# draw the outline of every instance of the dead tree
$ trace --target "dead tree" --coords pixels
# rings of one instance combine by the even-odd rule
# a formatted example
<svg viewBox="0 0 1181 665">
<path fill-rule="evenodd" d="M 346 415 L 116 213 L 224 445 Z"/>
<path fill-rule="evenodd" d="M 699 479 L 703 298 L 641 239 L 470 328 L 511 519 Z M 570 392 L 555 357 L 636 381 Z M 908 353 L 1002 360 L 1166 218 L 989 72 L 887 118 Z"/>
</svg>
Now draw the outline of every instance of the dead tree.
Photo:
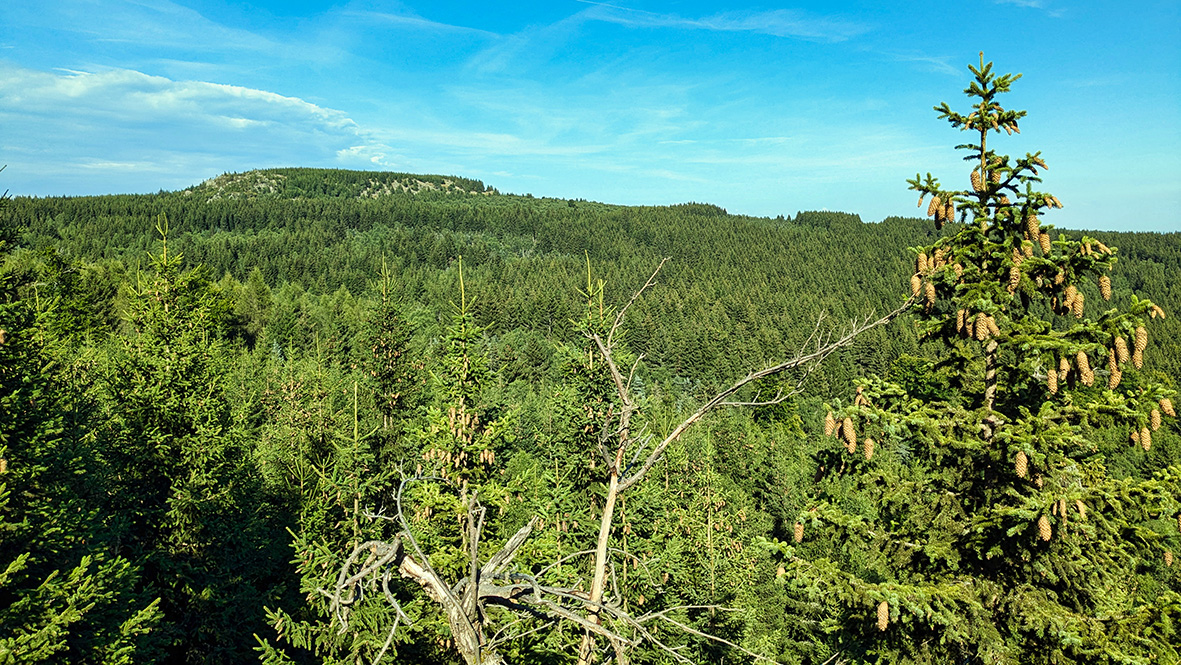
<svg viewBox="0 0 1181 665">
<path fill-rule="evenodd" d="M 624 374 L 616 361 L 617 333 L 630 306 L 655 283 L 664 261 L 618 313 L 606 333 L 587 333 L 599 360 L 607 365 L 620 406 L 609 413 L 598 434 L 598 447 L 606 466 L 607 491 L 595 546 L 565 558 L 532 575 L 509 571 L 512 560 L 538 522 L 537 516 L 524 525 L 494 554 L 481 564 L 478 554 L 486 514 L 477 494 L 460 487 L 465 555 L 469 563 L 465 577 L 444 581 L 421 549 L 405 516 L 404 491 L 413 482 L 449 482 L 441 478 L 404 477 L 396 493 L 393 514 L 370 513 L 371 518 L 394 521 L 398 530 L 393 540 L 363 542 L 349 555 L 332 590 L 325 590 L 342 633 L 348 626 L 350 606 L 361 593 L 379 588 L 396 610 L 398 617 L 376 662 L 380 661 L 402 622 L 407 620 L 388 584 L 395 574 L 415 583 L 445 614 L 456 649 L 467 664 L 498 665 L 505 662 L 497 649 L 513 636 L 502 631 L 489 635 L 487 616 L 491 608 L 503 608 L 518 618 L 539 620 L 538 631 L 562 621 L 582 628 L 578 664 L 587 665 L 596 657 L 599 637 L 606 641 L 619 665 L 628 662 L 627 651 L 644 643 L 670 654 L 677 662 L 691 663 L 677 648 L 663 643 L 651 628 L 662 623 L 681 631 L 730 646 L 760 660 L 769 660 L 719 637 L 703 633 L 671 617 L 674 610 L 726 608 L 699 606 L 681 606 L 634 616 L 616 599 L 605 597 L 612 554 L 622 553 L 610 547 L 615 505 L 622 494 L 645 478 L 671 445 L 710 411 L 725 406 L 754 406 L 775 404 L 799 393 L 807 376 L 832 352 L 850 345 L 860 333 L 890 322 L 913 304 L 913 298 L 881 318 L 855 321 L 841 332 L 823 332 L 820 319 L 794 358 L 749 374 L 715 395 L 661 438 L 648 432 L 632 433 L 633 419 L 639 408 L 631 387 L 641 355 Z M 581 588 L 546 584 L 546 573 L 567 559 L 594 554 L 589 594 Z M 768 398 L 738 401 L 733 397 L 753 382 L 789 371 L 798 374 L 794 387 Z"/>
</svg>

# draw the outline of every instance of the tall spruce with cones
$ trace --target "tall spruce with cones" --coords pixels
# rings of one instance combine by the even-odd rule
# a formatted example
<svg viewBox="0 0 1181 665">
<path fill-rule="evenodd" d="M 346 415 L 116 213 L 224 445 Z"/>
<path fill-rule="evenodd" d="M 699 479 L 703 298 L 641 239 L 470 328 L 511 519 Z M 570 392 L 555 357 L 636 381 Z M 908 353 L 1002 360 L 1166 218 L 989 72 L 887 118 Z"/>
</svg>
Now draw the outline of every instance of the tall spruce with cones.
<svg viewBox="0 0 1181 665">
<path fill-rule="evenodd" d="M 995 138 L 1016 133 L 1025 112 L 1006 109 L 998 102 L 1020 75 L 997 75 L 982 58 L 965 93 L 973 101 L 964 114 L 939 104 L 937 114 L 971 138 L 960 146 L 971 169 L 964 191 L 945 186 L 929 174 L 908 182 L 938 226 L 951 225 L 934 245 L 918 248 L 912 287 L 920 333 L 940 346 L 923 386 L 877 379 L 861 380 L 851 400 L 832 404 L 824 426 L 833 446 L 819 461 L 820 502 L 800 515 L 792 543 L 778 543 L 797 591 L 831 604 L 834 647 L 846 659 L 886 662 L 1083 663 L 1177 662 L 1181 657 L 1181 582 L 1171 556 L 1181 544 L 1181 465 L 1159 457 L 1132 474 L 1109 471 L 1108 464 L 1129 443 L 1146 459 L 1154 438 L 1174 427 L 1174 392 L 1152 382 L 1141 367 L 1153 319 L 1166 314 L 1151 301 L 1111 290 L 1117 251 L 1088 236 L 1072 239 L 1042 223 L 1042 216 L 1063 203 L 1041 188 L 1040 173 L 1048 167 L 1038 152 L 1015 158 L 998 151 Z"/>
</svg>

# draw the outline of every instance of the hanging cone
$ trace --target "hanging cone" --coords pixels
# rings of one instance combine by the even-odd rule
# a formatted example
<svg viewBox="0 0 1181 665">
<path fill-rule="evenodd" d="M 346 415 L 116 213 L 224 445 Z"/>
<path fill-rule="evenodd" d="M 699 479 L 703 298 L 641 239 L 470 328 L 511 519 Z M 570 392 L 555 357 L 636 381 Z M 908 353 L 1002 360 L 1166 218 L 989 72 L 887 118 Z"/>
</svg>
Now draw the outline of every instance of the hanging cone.
<svg viewBox="0 0 1181 665">
<path fill-rule="evenodd" d="M 1027 237 L 1031 240 L 1038 238 L 1040 234 L 1039 220 L 1036 214 L 1030 213 L 1026 219 L 1026 229 Z"/>
<path fill-rule="evenodd" d="M 872 459 L 874 453 L 875 443 L 872 438 L 866 438 L 864 442 L 864 456 L 867 461 Z"/>
<path fill-rule="evenodd" d="M 832 436 L 836 428 L 836 421 L 831 411 L 828 411 L 825 418 L 824 427 L 825 436 Z"/>
<path fill-rule="evenodd" d="M 1018 477 L 1023 479 L 1027 477 L 1028 473 L 1028 457 L 1024 451 L 1019 451 L 1016 456 L 1015 465 L 1015 470 Z"/>
<path fill-rule="evenodd" d="M 801 543 L 804 535 L 804 527 L 802 523 L 796 522 L 793 528 L 793 538 L 796 543 Z"/>
<path fill-rule="evenodd" d="M 1130 356 L 1125 338 L 1121 336 L 1117 336 L 1114 341 L 1114 346 L 1116 353 L 1117 361 L 1120 363 L 1128 363 Z"/>
<path fill-rule="evenodd" d="M 1075 317 L 1081 319 L 1084 314 L 1084 304 L 1085 298 L 1083 292 L 1078 292 L 1070 306 Z"/>
<path fill-rule="evenodd" d="M 1110 277 L 1106 275 L 1102 275 L 1099 279 L 1099 287 L 1101 295 L 1104 300 L 1111 300 L 1112 288 Z"/>
<path fill-rule="evenodd" d="M 1052 531 L 1049 518 L 1044 514 L 1039 517 L 1037 524 L 1040 538 L 1044 541 L 1049 541 L 1052 536 Z"/>
<path fill-rule="evenodd" d="M 1161 398 L 1159 402 L 1161 410 L 1167 415 L 1171 417 L 1176 417 L 1176 413 L 1173 406 L 1172 401 L 1167 397 L 1165 398 Z"/>
<path fill-rule="evenodd" d="M 885 631 L 889 623 L 889 606 L 887 601 L 882 600 L 877 607 L 877 627 L 879 631 Z"/>
</svg>

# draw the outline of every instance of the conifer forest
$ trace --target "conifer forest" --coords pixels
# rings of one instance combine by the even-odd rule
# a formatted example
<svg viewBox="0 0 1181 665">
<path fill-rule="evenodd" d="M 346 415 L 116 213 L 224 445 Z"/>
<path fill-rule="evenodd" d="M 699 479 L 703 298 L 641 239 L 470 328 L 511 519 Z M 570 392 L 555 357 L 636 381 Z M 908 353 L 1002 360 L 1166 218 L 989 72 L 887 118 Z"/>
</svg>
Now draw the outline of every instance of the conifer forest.
<svg viewBox="0 0 1181 665">
<path fill-rule="evenodd" d="M 465 177 L 295 168 L 229 173 L 177 192 L 79 197 L 5 197 L 0 212 L 0 663 L 530 664 L 667 663 L 1165 664 L 1181 662 L 1181 254 L 1180 234 L 1057 230 L 1053 171 L 1040 154 L 1007 155 L 1006 141 L 1022 124 L 1020 75 L 1001 74 L 981 58 L 961 98 L 935 106 L 935 121 L 961 131 L 960 172 L 915 175 L 916 214 L 872 223 L 836 211 L 754 219 L 704 203 L 643 207 L 505 194 Z"/>
</svg>

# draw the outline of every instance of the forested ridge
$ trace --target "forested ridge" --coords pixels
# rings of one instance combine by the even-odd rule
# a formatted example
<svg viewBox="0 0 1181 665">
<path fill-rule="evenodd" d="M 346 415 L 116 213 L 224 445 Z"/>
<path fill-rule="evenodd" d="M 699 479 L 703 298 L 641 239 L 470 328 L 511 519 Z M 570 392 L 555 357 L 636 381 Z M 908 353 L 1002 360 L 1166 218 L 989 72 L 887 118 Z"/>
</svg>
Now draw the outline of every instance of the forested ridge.
<svg viewBox="0 0 1181 665">
<path fill-rule="evenodd" d="M 993 154 L 981 143 L 981 170 L 964 193 L 915 180 L 919 193 L 960 207 L 926 209 L 940 223 L 900 216 L 872 224 L 839 212 L 805 212 L 773 219 L 732 215 L 709 203 L 640 207 L 511 195 L 460 177 L 311 169 L 277 169 L 225 175 L 181 191 L 144 195 L 9 199 L 0 213 L 0 662 L 457 662 L 465 648 L 446 609 L 405 561 L 463 582 L 471 559 L 493 560 L 515 533 L 522 539 L 496 571 L 508 600 L 479 608 L 477 652 L 515 662 L 572 662 L 595 655 L 635 662 L 971 662 L 1178 662 L 1181 587 L 1172 553 L 1181 553 L 1181 442 L 1171 410 L 1181 372 L 1181 236 L 1049 230 L 1054 200 L 1030 195 L 1018 216 L 1001 185 L 1035 174 L 1040 163 Z M 814 350 L 913 297 L 918 303 L 894 321 L 869 328 L 815 366 L 801 363 L 734 394 L 739 406 L 712 410 L 682 436 L 675 428 L 712 396 L 748 373 Z M 606 588 L 594 597 L 595 549 L 605 506 L 612 506 Z M 526 586 L 553 598 L 521 613 Z M 675 434 L 649 471 L 643 457 L 670 432 Z M 404 562 L 383 578 L 357 573 L 390 561 Z M 585 608 L 600 634 L 561 613 Z M 996 567 L 1030 579 L 1011 587 L 987 568 Z M 1136 360 L 1115 357 L 1119 335 Z M 1031 231 L 1025 219 L 1035 209 L 1046 217 Z"/>
</svg>

